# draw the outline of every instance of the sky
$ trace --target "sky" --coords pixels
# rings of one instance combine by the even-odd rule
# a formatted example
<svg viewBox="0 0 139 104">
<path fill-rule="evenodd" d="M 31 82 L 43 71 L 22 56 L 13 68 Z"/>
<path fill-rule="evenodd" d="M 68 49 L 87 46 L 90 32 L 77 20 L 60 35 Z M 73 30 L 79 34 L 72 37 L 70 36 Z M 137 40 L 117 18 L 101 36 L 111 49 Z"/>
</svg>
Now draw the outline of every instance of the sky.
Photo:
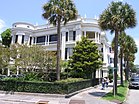
<svg viewBox="0 0 139 104">
<path fill-rule="evenodd" d="M 44 4 L 48 2 L 48 0 L 1 0 L 0 3 L 0 33 L 7 29 L 7 28 L 11 28 L 13 23 L 18 22 L 25 22 L 30 23 L 35 25 L 36 24 L 41 25 L 46 24 L 46 20 L 42 17 L 43 10 L 42 8 Z M 75 4 L 78 11 L 78 14 L 82 16 L 83 17 L 92 18 L 99 17 L 99 16 L 108 6 L 111 2 L 112 1 L 117 1 L 119 0 L 77 0 L 73 0 Z M 138 47 L 138 52 L 136 55 L 135 64 L 139 64 L 139 23 L 138 25 L 139 17 L 139 1 L 137 0 L 120 0 L 119 1 L 126 2 L 131 5 L 132 8 L 136 11 L 137 25 L 135 28 L 126 30 L 127 35 L 129 35 L 133 37 Z M 111 42 L 114 35 L 109 33 L 109 31 L 105 32 L 107 33 L 108 40 Z"/>
</svg>

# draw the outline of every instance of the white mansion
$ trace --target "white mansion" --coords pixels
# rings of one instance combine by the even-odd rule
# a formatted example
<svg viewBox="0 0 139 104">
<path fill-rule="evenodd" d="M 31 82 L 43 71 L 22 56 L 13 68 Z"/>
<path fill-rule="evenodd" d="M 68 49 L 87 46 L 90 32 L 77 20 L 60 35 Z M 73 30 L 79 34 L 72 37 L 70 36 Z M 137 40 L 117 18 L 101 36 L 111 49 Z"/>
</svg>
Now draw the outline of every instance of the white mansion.
<svg viewBox="0 0 139 104">
<path fill-rule="evenodd" d="M 62 39 L 61 46 L 61 59 L 64 60 L 68 60 L 70 55 L 72 55 L 72 51 L 74 46 L 75 46 L 77 41 L 80 41 L 82 36 L 84 36 L 88 35 L 88 39 L 93 41 L 97 44 L 100 51 L 103 55 L 103 67 L 95 74 L 99 77 L 102 77 L 107 76 L 108 68 L 108 66 L 112 63 L 113 59 L 113 53 L 111 53 L 111 47 L 109 43 L 108 42 L 105 32 L 101 31 L 101 29 L 99 28 L 97 19 L 86 18 L 78 17 L 76 20 L 68 22 L 66 25 L 62 25 L 61 28 L 61 41 Z M 27 43 L 29 45 L 35 44 L 38 45 L 42 45 L 46 47 L 46 50 L 55 51 L 57 50 L 57 29 L 55 26 L 47 24 L 43 25 L 36 26 L 28 23 L 22 22 L 17 22 L 12 25 L 12 43 L 16 43 L 23 44 Z"/>
</svg>

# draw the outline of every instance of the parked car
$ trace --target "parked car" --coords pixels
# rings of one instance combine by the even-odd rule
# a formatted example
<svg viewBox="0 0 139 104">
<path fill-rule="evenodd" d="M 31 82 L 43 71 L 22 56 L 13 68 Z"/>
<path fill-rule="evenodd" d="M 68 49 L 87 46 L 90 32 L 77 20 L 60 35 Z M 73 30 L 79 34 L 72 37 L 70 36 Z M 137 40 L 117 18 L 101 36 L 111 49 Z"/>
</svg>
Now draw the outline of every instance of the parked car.
<svg viewBox="0 0 139 104">
<path fill-rule="evenodd" d="M 139 76 L 134 76 L 136 77 L 131 77 L 130 81 L 129 82 L 129 88 L 139 88 Z"/>
<path fill-rule="evenodd" d="M 23 77 L 25 76 L 22 74 L 17 74 L 19 75 L 13 74 L 8 77 L 16 78 Z"/>
<path fill-rule="evenodd" d="M 0 80 L 5 79 L 3 78 L 7 78 L 7 76 L 5 75 L 0 75 Z"/>
</svg>

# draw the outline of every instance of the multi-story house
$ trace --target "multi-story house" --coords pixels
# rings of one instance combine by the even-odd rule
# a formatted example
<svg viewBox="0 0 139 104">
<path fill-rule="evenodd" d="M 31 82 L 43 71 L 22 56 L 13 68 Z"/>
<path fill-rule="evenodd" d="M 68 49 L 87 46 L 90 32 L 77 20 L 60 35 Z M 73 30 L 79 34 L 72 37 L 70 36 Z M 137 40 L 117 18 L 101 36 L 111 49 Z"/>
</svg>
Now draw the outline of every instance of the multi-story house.
<svg viewBox="0 0 139 104">
<path fill-rule="evenodd" d="M 111 47 L 106 36 L 105 32 L 104 32 L 99 28 L 97 19 L 87 18 L 78 17 L 77 19 L 69 22 L 65 25 L 61 25 L 61 59 L 63 60 L 67 60 L 70 58 L 68 57 L 72 55 L 73 48 L 76 44 L 77 41 L 80 41 L 82 36 L 88 36 L 88 39 L 93 41 L 98 45 L 98 49 L 99 49 L 103 56 L 102 61 L 103 61 L 103 65 L 102 69 L 98 70 L 96 74 L 99 77 L 103 77 L 107 76 L 108 71 L 108 67 L 113 60 L 113 55 L 111 52 Z M 12 43 L 15 43 L 32 45 L 32 44 L 45 46 L 46 48 L 46 50 L 52 51 L 56 51 L 57 49 L 57 27 L 54 26 L 50 24 L 40 25 L 38 26 L 23 22 L 17 22 L 12 25 Z"/>
</svg>

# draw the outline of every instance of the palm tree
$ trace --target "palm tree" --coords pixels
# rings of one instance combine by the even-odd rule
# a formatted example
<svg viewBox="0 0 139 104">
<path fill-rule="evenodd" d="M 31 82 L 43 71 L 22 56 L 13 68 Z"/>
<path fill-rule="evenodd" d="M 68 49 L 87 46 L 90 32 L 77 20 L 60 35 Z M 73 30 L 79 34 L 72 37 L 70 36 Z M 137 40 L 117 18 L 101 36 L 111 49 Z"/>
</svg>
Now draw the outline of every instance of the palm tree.
<svg viewBox="0 0 139 104">
<path fill-rule="evenodd" d="M 125 79 L 128 80 L 129 80 L 129 76 L 128 78 L 129 74 L 129 69 L 130 63 L 134 62 L 135 58 L 135 54 L 137 51 L 137 46 L 134 40 L 131 36 L 127 35 L 126 37 L 126 41 L 125 46 L 126 47 L 124 51 L 125 56 L 124 54 L 125 65 L 126 63 L 125 72 Z"/>
<path fill-rule="evenodd" d="M 125 32 L 122 32 L 119 37 L 118 41 L 120 48 L 120 55 L 119 53 L 120 61 L 120 72 L 121 84 L 123 87 L 123 59 L 125 46 L 126 39 L 125 41 L 126 36 Z"/>
<path fill-rule="evenodd" d="M 120 31 L 124 31 L 124 30 L 131 27 L 132 28 L 136 26 L 136 22 L 135 13 L 133 9 L 132 10 L 131 6 L 126 3 L 125 4 L 121 2 L 112 2 L 107 9 L 106 8 L 100 16 L 99 21 L 99 25 L 102 30 L 110 30 L 111 33 L 115 32 L 114 47 L 114 67 L 117 68 L 118 56 L 118 35 L 122 32 Z M 114 85 L 115 86 L 113 91 L 114 91 L 116 95 L 117 93 L 117 70 L 114 70 L 114 77 L 115 75 L 114 82 L 115 82 Z"/>
<path fill-rule="evenodd" d="M 126 33 L 125 32 L 121 32 L 121 34 L 119 36 L 118 41 L 118 45 L 120 48 L 119 59 L 120 57 L 120 75 L 121 81 L 121 85 L 123 85 L 123 62 L 124 50 L 126 47 L 125 48 L 126 37 Z M 114 39 L 116 38 L 113 38 L 111 45 L 113 50 L 114 50 Z"/>
<path fill-rule="evenodd" d="M 44 13 L 42 15 L 46 20 L 47 18 L 49 22 L 54 25 L 57 26 L 57 67 L 56 65 L 57 71 L 57 80 L 60 80 L 60 61 L 61 55 L 60 51 L 61 47 L 61 23 L 63 22 L 65 24 L 69 21 L 77 18 L 77 11 L 75 6 L 72 0 L 49 0 L 48 3 L 46 3 L 43 7 Z"/>
</svg>

